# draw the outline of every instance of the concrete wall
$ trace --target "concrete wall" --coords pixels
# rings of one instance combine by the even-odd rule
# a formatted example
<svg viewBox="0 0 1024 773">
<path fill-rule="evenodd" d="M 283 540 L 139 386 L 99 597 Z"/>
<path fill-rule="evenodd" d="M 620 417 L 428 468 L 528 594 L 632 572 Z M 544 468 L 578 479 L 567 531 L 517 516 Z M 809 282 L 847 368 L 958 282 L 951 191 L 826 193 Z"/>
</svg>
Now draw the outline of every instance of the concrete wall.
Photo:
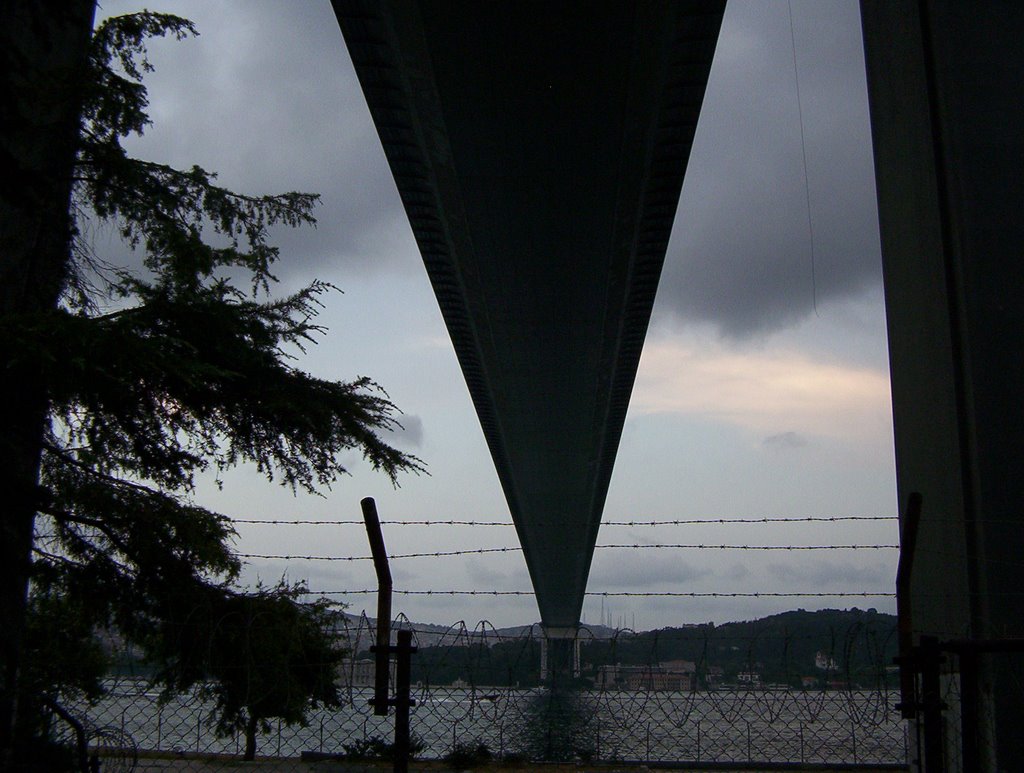
<svg viewBox="0 0 1024 773">
<path fill-rule="evenodd" d="M 923 495 L 922 521 L 912 580 L 915 631 L 947 638 L 1024 636 L 1024 474 L 1024 359 L 1024 98 L 1020 95 L 1024 77 L 1024 4 L 863 0 L 862 9 L 875 156 L 889 332 L 898 487 L 902 504 L 913 490 Z M 1000 766 L 1024 758 L 1020 693 L 1000 686 L 1005 680 L 991 674 Z"/>
</svg>

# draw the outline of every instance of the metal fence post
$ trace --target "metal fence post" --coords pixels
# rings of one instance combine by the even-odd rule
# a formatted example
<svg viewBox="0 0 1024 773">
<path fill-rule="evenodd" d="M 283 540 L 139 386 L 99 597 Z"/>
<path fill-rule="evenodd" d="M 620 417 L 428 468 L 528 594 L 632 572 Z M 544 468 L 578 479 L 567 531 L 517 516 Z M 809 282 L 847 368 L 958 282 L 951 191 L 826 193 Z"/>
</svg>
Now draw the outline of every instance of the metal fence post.
<svg viewBox="0 0 1024 773">
<path fill-rule="evenodd" d="M 387 555 L 374 499 L 367 496 L 360 502 L 378 583 L 377 635 L 376 646 L 370 648 L 376 657 L 374 697 L 371 701 L 376 715 L 387 716 L 389 709 L 388 701 L 390 666 L 390 634 L 392 587 L 392 582 Z"/>
<path fill-rule="evenodd" d="M 702 750 L 701 747 L 701 720 L 698 720 L 696 724 L 697 734 L 697 749 L 696 758 L 698 762 L 701 761 Z"/>
<path fill-rule="evenodd" d="M 751 742 L 751 725 L 749 720 L 745 721 L 746 727 L 747 751 L 747 760 L 748 762 L 752 761 Z"/>
<path fill-rule="evenodd" d="M 396 706 L 394 749 L 394 773 L 405 773 L 408 768 L 410 737 L 409 719 L 410 709 L 416 703 L 411 698 L 411 655 L 418 650 L 412 644 L 412 631 L 406 629 L 398 630 L 396 647 L 390 645 L 390 629 L 392 582 L 385 545 L 374 500 L 368 497 L 360 501 L 378 583 L 377 644 L 370 650 L 376 654 L 375 693 L 371 701 L 376 715 L 387 716 L 390 706 Z M 395 696 L 393 700 L 388 698 L 391 654 L 397 654 Z"/>
<path fill-rule="evenodd" d="M 404 629 L 398 631 L 396 653 L 396 687 L 394 703 L 396 708 L 395 727 L 395 773 L 407 773 L 410 751 L 410 708 L 416 703 L 411 698 L 411 655 L 418 650 L 412 644 L 412 631 Z"/>
<path fill-rule="evenodd" d="M 937 637 L 921 635 L 920 640 L 920 652 L 919 661 L 922 678 L 922 704 L 924 723 L 925 767 L 928 773 L 945 773 L 943 717 L 942 712 L 945 707 L 941 694 L 940 667 L 944 659 L 941 654 Z"/>
<path fill-rule="evenodd" d="M 806 761 L 805 756 L 804 724 L 803 722 L 800 722 L 799 728 L 800 744 L 800 760 L 802 764 Z"/>
</svg>

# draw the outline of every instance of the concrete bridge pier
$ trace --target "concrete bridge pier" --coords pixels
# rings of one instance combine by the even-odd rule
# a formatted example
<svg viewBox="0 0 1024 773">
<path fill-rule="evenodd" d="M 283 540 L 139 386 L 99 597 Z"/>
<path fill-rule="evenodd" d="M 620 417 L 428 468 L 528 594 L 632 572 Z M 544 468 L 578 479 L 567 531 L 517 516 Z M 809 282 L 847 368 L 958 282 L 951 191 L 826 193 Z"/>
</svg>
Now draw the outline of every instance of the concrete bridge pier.
<svg viewBox="0 0 1024 773">
<path fill-rule="evenodd" d="M 580 677 L 580 654 L 578 628 L 574 626 L 557 627 L 544 626 L 544 635 L 541 641 L 541 680 L 553 686 L 568 679 L 574 679 Z"/>
</svg>

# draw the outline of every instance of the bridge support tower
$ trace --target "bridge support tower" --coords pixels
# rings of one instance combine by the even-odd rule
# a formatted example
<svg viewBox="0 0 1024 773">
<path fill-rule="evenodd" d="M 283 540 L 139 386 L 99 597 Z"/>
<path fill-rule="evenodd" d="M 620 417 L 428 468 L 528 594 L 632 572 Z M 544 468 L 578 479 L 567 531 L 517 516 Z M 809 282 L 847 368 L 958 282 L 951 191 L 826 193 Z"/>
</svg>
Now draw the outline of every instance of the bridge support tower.
<svg viewBox="0 0 1024 773">
<path fill-rule="evenodd" d="M 543 627 L 544 636 L 541 640 L 541 681 L 553 685 L 566 679 L 574 679 L 580 677 L 580 655 L 578 627 L 550 627 Z"/>
</svg>

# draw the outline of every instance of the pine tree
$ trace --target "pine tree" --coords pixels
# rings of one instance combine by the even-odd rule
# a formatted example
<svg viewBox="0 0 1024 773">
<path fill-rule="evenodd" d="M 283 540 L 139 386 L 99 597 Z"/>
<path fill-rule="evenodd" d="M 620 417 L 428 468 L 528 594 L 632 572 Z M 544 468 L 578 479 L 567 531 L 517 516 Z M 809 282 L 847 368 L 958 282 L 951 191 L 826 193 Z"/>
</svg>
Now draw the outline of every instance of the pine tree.
<svg viewBox="0 0 1024 773">
<path fill-rule="evenodd" d="M 338 620 L 328 602 L 302 603 L 304 587 L 281 583 L 269 588 L 260 587 L 253 593 L 241 594 L 208 587 L 200 604 L 195 605 L 188 620 L 163 621 L 150 637 L 150 651 L 166 668 L 158 677 L 179 690 L 199 685 L 201 694 L 212 701 L 217 719 L 215 730 L 226 738 L 240 731 L 245 739 L 243 759 L 252 761 L 257 751 L 257 731 L 270 732 L 269 718 L 278 718 L 288 724 L 306 724 L 309 709 L 317 706 L 340 707 L 342 698 L 335 680 L 344 654 L 333 634 Z"/>
<path fill-rule="evenodd" d="M 222 677 L 222 729 L 275 716 L 301 722 L 304 710 L 268 699 L 258 706 L 241 704 L 229 684 L 238 675 L 203 656 L 234 635 L 224 621 L 260 612 L 306 633 L 301 649 L 319 649 L 321 664 L 339 656 L 325 636 L 324 609 L 296 603 L 295 590 L 281 586 L 245 597 L 232 588 L 241 565 L 228 544 L 233 533 L 229 519 L 190 501 L 197 475 L 250 462 L 268 478 L 300 492 L 315 492 L 346 471 L 338 459 L 342 450 L 359 449 L 368 463 L 395 481 L 400 473 L 421 471 L 421 462 L 382 441 L 380 432 L 397 426 L 397 409 L 371 379 L 329 382 L 301 371 L 291 358 L 323 332 L 314 319 L 329 285 L 318 281 L 285 298 L 271 295 L 278 252 L 268 240 L 271 227 L 313 225 L 314 195 L 294 192 L 269 196 L 243 196 L 218 185 L 214 175 L 196 166 L 184 171 L 128 156 L 121 141 L 149 124 L 143 74 L 151 68 L 144 45 L 151 36 L 186 37 L 196 32 L 190 22 L 173 16 L 148 12 L 105 20 L 91 35 L 84 78 L 68 87 L 64 102 L 79 106 L 66 232 L 47 251 L 51 290 L 23 304 L 7 298 L 0 319 L 7 395 L 29 387 L 40 408 L 18 435 L 5 436 L 5 450 L 25 457 L 17 484 L 26 490 L 25 503 L 9 506 L 2 517 L 5 533 L 31 534 L 31 584 L 39 599 L 59 599 L 99 626 L 112 626 L 149 649 L 165 685 L 181 689 L 213 675 Z M 144 261 L 135 271 L 109 262 L 84 238 L 86 218 L 109 222 Z M 2 625 L 22 631 L 26 581 L 7 572 Z M 331 701 L 321 675 L 303 675 L 305 700 Z M 20 645 L 5 650 L 5 702 L 21 662 Z M 13 254 L 0 257 L 7 277 L 21 278 L 30 262 Z"/>
</svg>

